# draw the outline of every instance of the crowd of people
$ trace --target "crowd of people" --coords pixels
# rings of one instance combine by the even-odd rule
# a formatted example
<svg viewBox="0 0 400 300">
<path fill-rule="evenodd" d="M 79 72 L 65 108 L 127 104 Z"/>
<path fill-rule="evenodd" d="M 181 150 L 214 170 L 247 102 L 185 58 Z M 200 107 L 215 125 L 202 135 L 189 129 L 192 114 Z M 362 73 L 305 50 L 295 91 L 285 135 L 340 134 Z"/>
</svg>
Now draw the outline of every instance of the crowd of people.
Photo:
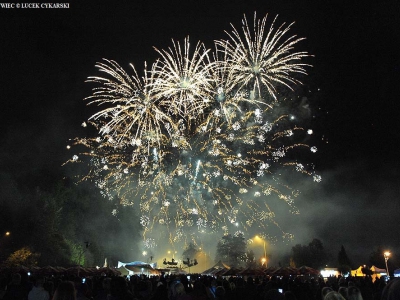
<svg viewBox="0 0 400 300">
<path fill-rule="evenodd" d="M 72 275 L 45 276 L 41 275 L 32 276 L 22 273 L 6 274 L 0 274 L 0 300 L 215 300 L 338 300 L 400 300 L 400 279 L 391 279 L 388 283 L 383 279 L 378 279 L 373 282 L 371 277 L 331 277 L 326 279 L 319 277 L 306 277 L 302 276 L 292 277 L 261 276 L 235 277 L 222 278 L 197 274 L 185 275 L 173 275 L 163 274 L 159 276 L 147 276 L 143 274 L 130 276 L 95 276 L 84 278 Z"/>
</svg>

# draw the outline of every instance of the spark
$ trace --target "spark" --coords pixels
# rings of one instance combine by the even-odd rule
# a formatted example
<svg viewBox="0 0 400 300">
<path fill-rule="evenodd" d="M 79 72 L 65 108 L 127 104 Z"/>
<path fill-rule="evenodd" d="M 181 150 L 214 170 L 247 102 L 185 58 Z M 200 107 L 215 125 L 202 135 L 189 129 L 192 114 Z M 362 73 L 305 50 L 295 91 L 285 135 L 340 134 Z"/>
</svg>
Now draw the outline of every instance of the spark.
<svg viewBox="0 0 400 300">
<path fill-rule="evenodd" d="M 316 153 L 317 151 L 317 147 L 313 146 L 310 148 L 311 152 Z"/>
</svg>

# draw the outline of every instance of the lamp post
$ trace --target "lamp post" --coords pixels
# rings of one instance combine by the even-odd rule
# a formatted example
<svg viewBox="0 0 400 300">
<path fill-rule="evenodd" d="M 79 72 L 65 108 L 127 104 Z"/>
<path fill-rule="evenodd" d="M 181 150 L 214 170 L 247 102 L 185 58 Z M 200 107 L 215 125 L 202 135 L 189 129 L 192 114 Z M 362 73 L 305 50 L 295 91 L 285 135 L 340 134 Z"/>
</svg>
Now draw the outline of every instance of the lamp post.
<svg viewBox="0 0 400 300">
<path fill-rule="evenodd" d="M 264 257 L 261 259 L 262 267 L 266 262 L 267 261 L 265 257 Z"/>
<path fill-rule="evenodd" d="M 386 266 L 387 276 L 389 279 L 389 275 L 388 266 L 387 262 L 389 258 L 391 253 L 387 251 L 385 252 L 384 253 L 385 264 Z"/>
<path fill-rule="evenodd" d="M 266 252 L 266 243 L 264 239 L 257 235 L 256 234 L 255 238 L 260 239 L 263 243 L 263 257 L 261 261 L 263 266 L 264 264 L 265 262 L 265 267 L 267 268 L 268 266 L 268 262 Z"/>
</svg>

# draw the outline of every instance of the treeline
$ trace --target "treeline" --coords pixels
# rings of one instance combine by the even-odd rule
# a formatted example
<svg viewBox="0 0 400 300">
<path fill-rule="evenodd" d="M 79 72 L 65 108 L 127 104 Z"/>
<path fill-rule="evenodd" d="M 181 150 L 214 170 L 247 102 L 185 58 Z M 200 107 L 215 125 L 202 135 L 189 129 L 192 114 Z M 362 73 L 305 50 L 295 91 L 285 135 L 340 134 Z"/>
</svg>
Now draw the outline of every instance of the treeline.
<svg viewBox="0 0 400 300">
<path fill-rule="evenodd" d="M 328 266 L 336 268 L 343 274 L 349 273 L 352 270 L 357 269 L 359 265 L 354 264 L 348 255 L 343 244 L 336 249 L 326 249 L 321 240 L 315 238 L 309 243 L 304 245 L 300 244 L 293 246 L 290 253 L 287 257 L 283 257 L 279 265 L 283 267 L 289 266 L 296 268 L 303 266 L 307 266 L 319 270 Z M 218 242 L 215 260 L 216 262 L 220 260 L 234 267 L 258 268 L 262 265 L 266 266 L 271 257 L 267 252 L 263 263 L 260 258 L 255 256 L 252 250 L 248 250 L 246 242 L 243 234 L 231 235 L 229 234 L 222 237 Z M 365 265 L 371 267 L 373 265 L 380 268 L 384 268 L 385 264 L 384 257 L 385 248 L 379 245 L 375 250 L 371 251 L 369 258 L 365 260 Z M 388 261 L 388 267 L 390 271 L 399 268 L 399 262 L 394 253 Z"/>
<path fill-rule="evenodd" d="M 26 264 L 44 266 L 48 265 L 57 266 L 69 266 L 76 265 L 89 266 L 102 265 L 107 257 L 109 264 L 117 264 L 117 259 L 128 261 L 137 256 L 141 232 L 141 227 L 136 214 L 131 206 L 122 206 L 117 198 L 111 201 L 104 199 L 92 183 L 76 185 L 66 180 L 57 183 L 53 189 L 46 191 L 38 187 L 31 189 L 21 187 L 11 180 L 0 175 L 0 184 L 4 187 L 0 200 L 0 226 L 1 232 L 0 263 L 9 265 L 16 264 L 22 261 Z"/>
</svg>

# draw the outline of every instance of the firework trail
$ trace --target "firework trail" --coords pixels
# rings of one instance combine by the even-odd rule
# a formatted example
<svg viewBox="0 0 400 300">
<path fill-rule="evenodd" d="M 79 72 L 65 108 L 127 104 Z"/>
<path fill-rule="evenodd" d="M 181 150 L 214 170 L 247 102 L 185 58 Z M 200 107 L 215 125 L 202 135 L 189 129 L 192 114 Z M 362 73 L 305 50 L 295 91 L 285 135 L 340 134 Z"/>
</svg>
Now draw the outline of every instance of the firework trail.
<svg viewBox="0 0 400 300">
<path fill-rule="evenodd" d="M 154 247 L 155 243 L 151 236 L 161 226 L 163 231 L 168 233 L 170 243 L 174 244 L 202 232 L 220 232 L 245 231 L 255 228 L 269 238 L 268 228 L 271 224 L 278 228 L 272 204 L 279 200 L 287 205 L 292 213 L 299 213 L 294 204 L 298 191 L 283 183 L 280 178 L 280 170 L 285 169 L 313 176 L 315 182 L 322 180 L 309 165 L 298 162 L 302 150 L 315 152 L 316 148 L 301 142 L 308 131 L 290 121 L 289 113 L 282 113 L 282 102 L 279 93 L 279 85 L 292 89 L 291 85 L 301 83 L 294 76 L 299 73 L 305 74 L 307 65 L 301 62 L 309 53 L 294 51 L 294 46 L 303 39 L 287 35 L 292 24 L 286 27 L 284 23 L 275 29 L 276 17 L 266 32 L 267 16 L 260 20 L 255 15 L 253 29 L 248 26 L 247 18 L 243 19 L 243 32 L 233 28 L 232 32 L 227 32 L 228 39 L 215 41 L 215 51 L 211 52 L 198 42 L 192 51 L 188 37 L 181 43 L 173 41 L 173 46 L 165 50 L 156 49 L 160 57 L 148 70 L 146 65 L 141 78 L 132 65 L 133 75 L 129 75 L 115 61 L 105 60 L 97 64 L 98 71 L 105 73 L 105 77 L 89 77 L 88 81 L 97 84 L 88 100 L 90 105 L 98 105 L 100 109 L 87 122 L 96 128 L 98 136 L 74 139 L 74 145 L 85 149 L 68 162 L 82 162 L 88 164 L 90 171 L 79 179 L 93 181 L 104 196 L 111 199 L 116 198 L 125 205 L 134 205 L 141 213 L 140 223 L 143 227 L 145 244 Z M 282 237 L 291 236 L 282 231 Z"/>
</svg>

